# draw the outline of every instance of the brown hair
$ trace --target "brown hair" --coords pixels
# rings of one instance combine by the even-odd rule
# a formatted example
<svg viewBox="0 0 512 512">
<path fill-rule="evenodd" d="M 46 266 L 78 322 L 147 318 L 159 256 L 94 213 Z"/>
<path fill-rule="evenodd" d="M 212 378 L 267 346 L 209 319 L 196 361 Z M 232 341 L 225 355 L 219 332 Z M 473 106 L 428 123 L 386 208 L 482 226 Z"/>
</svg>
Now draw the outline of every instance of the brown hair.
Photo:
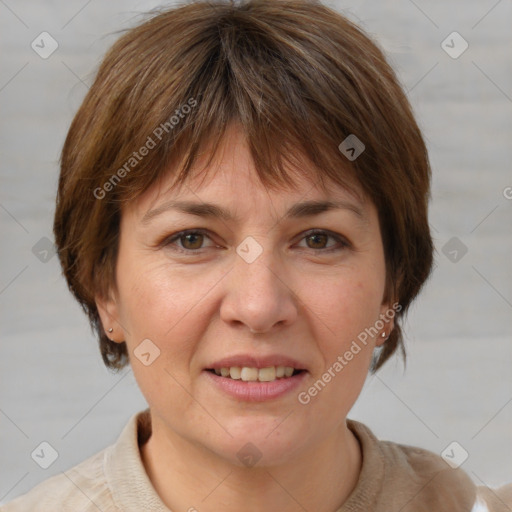
<svg viewBox="0 0 512 512">
<path fill-rule="evenodd" d="M 183 162 L 176 184 L 185 181 L 198 153 L 209 140 L 215 149 L 230 122 L 241 122 L 260 179 L 265 186 L 293 186 L 293 177 L 285 171 L 284 161 L 301 168 L 301 154 L 313 164 L 310 176 L 323 185 L 326 178 L 348 187 L 354 180 L 377 207 L 386 260 L 386 299 L 398 300 L 402 308 L 395 318 L 395 328 L 375 359 L 371 371 L 376 371 L 399 347 L 405 356 L 399 321 L 427 278 L 432 268 L 433 248 L 427 217 L 430 181 L 430 169 L 426 147 L 408 101 L 394 73 L 378 46 L 351 22 L 333 10 L 314 0 L 254 0 L 230 1 L 196 1 L 164 11 L 125 33 L 106 54 L 93 84 L 72 123 L 63 148 L 54 229 L 60 260 L 69 288 L 84 309 L 98 335 L 102 357 L 108 368 L 121 369 L 129 362 L 125 343 L 111 342 L 104 333 L 95 303 L 95 295 L 106 297 L 110 288 L 115 286 L 115 269 L 122 204 L 139 196 L 170 171 L 172 163 Z M 355 135 L 366 147 L 356 159 L 349 158 L 337 147 L 350 135 Z"/>
</svg>

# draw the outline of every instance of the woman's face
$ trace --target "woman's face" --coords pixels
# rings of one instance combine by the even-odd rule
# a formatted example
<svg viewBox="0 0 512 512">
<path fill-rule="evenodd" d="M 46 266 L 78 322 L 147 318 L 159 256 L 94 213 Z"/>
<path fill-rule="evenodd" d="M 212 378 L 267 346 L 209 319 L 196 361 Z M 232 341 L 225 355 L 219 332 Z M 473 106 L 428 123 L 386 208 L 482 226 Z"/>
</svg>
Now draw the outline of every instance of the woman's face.
<svg viewBox="0 0 512 512">
<path fill-rule="evenodd" d="M 335 184 L 326 192 L 304 178 L 297 178 L 297 190 L 271 192 L 259 183 L 243 136 L 233 128 L 225 136 L 222 154 L 215 162 L 215 171 L 202 183 L 195 177 L 179 190 L 170 188 L 172 180 L 154 188 L 123 210 L 117 268 L 117 291 L 113 300 L 98 303 L 104 327 L 114 326 L 113 339 L 126 340 L 134 375 L 151 409 L 154 431 L 238 464 L 246 463 L 246 456 L 261 457 L 260 464 L 276 464 L 313 449 L 345 426 L 345 417 L 362 389 L 375 344 L 381 344 L 380 332 L 392 330 L 390 320 L 374 334 L 390 304 L 382 304 L 385 281 L 385 262 L 376 209 L 368 200 L 362 201 Z M 306 207 L 309 202 L 338 202 L 339 207 L 328 209 Z M 196 213 L 186 213 L 172 202 L 185 202 Z M 287 377 L 289 370 L 281 367 L 294 368 L 294 376 Z"/>
</svg>

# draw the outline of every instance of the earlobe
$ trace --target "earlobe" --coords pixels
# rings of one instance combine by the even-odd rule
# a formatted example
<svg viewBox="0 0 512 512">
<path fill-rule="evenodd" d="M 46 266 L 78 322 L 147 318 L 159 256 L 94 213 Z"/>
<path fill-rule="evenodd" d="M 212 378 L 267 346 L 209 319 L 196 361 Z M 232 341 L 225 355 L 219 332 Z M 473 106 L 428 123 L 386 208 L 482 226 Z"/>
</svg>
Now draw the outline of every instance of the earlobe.
<svg viewBox="0 0 512 512">
<path fill-rule="evenodd" d="M 382 326 L 379 335 L 377 336 L 376 345 L 379 346 L 383 345 L 386 342 L 394 328 L 394 319 L 396 315 L 396 310 L 394 306 L 398 302 L 394 302 L 392 307 L 389 303 L 382 304 L 380 316 L 379 321 L 379 327 Z"/>
<path fill-rule="evenodd" d="M 112 341 L 119 343 L 124 342 L 124 333 L 119 322 L 119 316 L 117 304 L 115 300 L 111 298 L 105 299 L 100 297 L 96 297 L 95 301 L 102 325 L 104 331 L 107 337 Z"/>
<path fill-rule="evenodd" d="M 388 331 L 384 330 L 377 336 L 375 344 L 378 347 L 382 346 L 387 340 L 389 336 L 389 335 Z"/>
</svg>

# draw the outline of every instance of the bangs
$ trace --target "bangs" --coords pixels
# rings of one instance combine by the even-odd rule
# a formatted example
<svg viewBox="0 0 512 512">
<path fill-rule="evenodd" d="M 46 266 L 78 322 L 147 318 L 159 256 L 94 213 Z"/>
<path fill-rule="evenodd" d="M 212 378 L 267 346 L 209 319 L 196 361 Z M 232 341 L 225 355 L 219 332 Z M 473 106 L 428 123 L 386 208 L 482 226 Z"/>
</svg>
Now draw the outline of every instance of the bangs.
<svg viewBox="0 0 512 512">
<path fill-rule="evenodd" d="M 134 149 L 149 144 L 153 147 L 145 157 L 130 169 L 116 187 L 114 197 L 122 202 L 134 200 L 156 182 L 173 173 L 176 187 L 186 181 L 199 157 L 207 154 L 209 158 L 202 171 L 206 175 L 229 125 L 235 124 L 243 131 L 260 181 L 269 189 L 294 188 L 297 172 L 326 190 L 332 181 L 357 195 L 355 183 L 362 184 L 356 168 L 338 149 L 339 143 L 352 133 L 368 142 L 358 117 L 353 115 L 349 124 L 342 122 L 349 118 L 349 101 L 344 105 L 333 85 L 334 79 L 316 66 L 306 68 L 298 56 L 312 52 L 311 48 L 292 47 L 284 40 L 267 38 L 270 27 L 254 18 L 247 25 L 243 17 L 233 15 L 197 33 L 192 33 L 181 55 L 161 51 L 161 45 L 153 43 L 159 50 L 152 57 L 151 64 L 141 61 L 139 66 L 145 68 L 144 75 L 134 75 L 124 102 L 117 107 L 125 116 L 116 139 L 126 143 L 119 151 L 111 169 L 122 169 L 133 157 Z M 208 48 L 208 52 L 197 55 L 196 47 Z M 122 52 L 131 58 L 134 52 L 127 48 Z M 366 161 L 371 157 L 372 149 L 367 145 Z M 139 68 L 138 63 L 132 60 L 131 67 Z M 188 64 L 179 68 L 177 60 Z"/>
</svg>

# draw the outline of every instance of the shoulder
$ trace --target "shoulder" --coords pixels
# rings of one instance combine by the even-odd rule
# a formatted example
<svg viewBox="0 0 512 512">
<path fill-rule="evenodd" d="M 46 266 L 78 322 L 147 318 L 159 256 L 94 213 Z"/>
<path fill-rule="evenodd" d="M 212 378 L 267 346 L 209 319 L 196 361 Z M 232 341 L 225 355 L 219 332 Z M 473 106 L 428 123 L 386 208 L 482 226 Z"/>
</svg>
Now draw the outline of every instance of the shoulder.
<svg viewBox="0 0 512 512">
<path fill-rule="evenodd" d="M 105 499 L 108 495 L 108 488 L 103 469 L 104 458 L 109 448 L 107 448 L 85 460 L 68 470 L 51 477 L 37 485 L 27 493 L 0 507 L 0 512 L 18 512 L 30 510 L 36 512 L 59 508 L 64 511 L 81 510 L 86 511 L 93 510 L 97 511 L 101 503 L 108 504 Z M 114 508 L 102 507 L 101 510 L 115 510 Z"/>
<path fill-rule="evenodd" d="M 411 510 L 436 510 L 470 511 L 476 499 L 476 486 L 466 472 L 459 467 L 451 467 L 440 455 L 428 450 L 412 446 L 385 441 L 380 441 L 380 448 L 386 458 L 390 473 L 405 479 L 408 483 L 411 490 Z M 422 507 L 418 508 L 420 502 Z M 410 510 L 406 506 L 405 510 Z"/>
<path fill-rule="evenodd" d="M 145 441 L 151 433 L 151 423 L 148 409 L 131 416 L 115 443 L 71 468 L 42 482 L 27 493 L 0 507 L 0 512 L 46 512 L 50 510 L 57 510 L 63 512 L 90 512 L 95 511 L 110 512 L 132 510 L 143 510 L 148 502 L 159 505 L 151 510 L 164 510 L 146 475 L 140 458 L 139 444 Z"/>
<path fill-rule="evenodd" d="M 477 503 L 475 504 L 475 508 L 473 512 L 510 512 L 512 509 L 512 483 L 510 483 L 496 488 L 492 488 L 484 486 L 479 486 L 477 489 Z"/>
<path fill-rule="evenodd" d="M 376 510 L 411 512 L 429 512 L 433 510 L 449 510 L 453 512 L 470 512 L 475 502 L 477 491 L 476 486 L 467 474 L 460 468 L 453 468 L 438 454 L 422 448 L 377 439 L 370 429 L 361 423 L 350 420 L 349 425 L 361 444 L 363 456 L 363 463 L 361 478 L 375 480 L 379 483 L 372 488 Z"/>
<path fill-rule="evenodd" d="M 64 512 L 79 510 L 85 512 L 101 510 L 104 512 L 117 510 L 112 500 L 104 472 L 104 459 L 108 452 L 109 448 L 107 448 L 87 459 L 70 469 L 47 479 L 40 483 L 25 494 L 0 507 L 0 512 L 41 512 L 51 510 L 60 510 Z"/>
<path fill-rule="evenodd" d="M 420 492 L 429 503 L 452 504 L 450 510 L 467 510 L 473 512 L 512 512 L 512 483 L 495 488 L 475 484 L 468 474 L 459 468 L 453 468 L 440 456 L 430 451 L 420 448 L 383 441 L 382 446 L 384 451 L 392 452 L 404 461 L 403 466 L 408 474 L 414 475 L 413 477 L 425 482 L 425 488 Z"/>
</svg>

